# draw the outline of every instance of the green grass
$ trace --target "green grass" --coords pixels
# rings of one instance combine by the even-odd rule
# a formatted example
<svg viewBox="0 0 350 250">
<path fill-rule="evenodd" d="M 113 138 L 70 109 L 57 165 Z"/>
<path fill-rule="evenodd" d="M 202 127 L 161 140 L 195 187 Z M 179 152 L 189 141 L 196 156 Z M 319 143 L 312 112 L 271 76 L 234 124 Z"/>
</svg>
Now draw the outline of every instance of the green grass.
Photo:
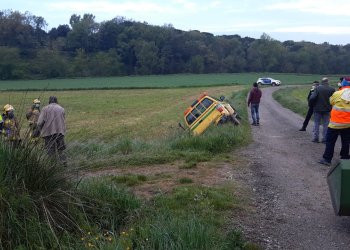
<svg viewBox="0 0 350 250">
<path fill-rule="evenodd" d="M 283 106 L 291 110 L 296 113 L 300 114 L 301 116 L 305 116 L 307 112 L 308 108 L 307 97 L 310 90 L 310 87 L 289 87 L 287 88 L 278 90 L 273 93 L 273 97 Z"/>
<path fill-rule="evenodd" d="M 82 235 L 87 235 L 91 233 L 100 234 L 104 231 L 116 232 L 127 223 L 129 219 L 140 206 L 140 201 L 128 192 L 121 188 L 117 188 L 113 183 L 100 182 L 91 180 L 80 183 L 77 177 L 77 172 L 71 168 L 64 168 L 53 159 L 49 159 L 41 150 L 25 140 L 15 148 L 7 142 L 0 139 L 0 249 L 80 249 L 84 248 L 84 243 L 77 240 Z"/>
<path fill-rule="evenodd" d="M 25 152 L 16 151 L 14 156 L 5 152 L 1 155 L 0 163 L 6 166 L 7 171 L 0 172 L 0 210 L 1 222 L 6 217 L 6 223 L 0 225 L 0 243 L 6 248 L 49 248 L 78 249 L 96 247 L 102 249 L 125 249 L 129 246 L 135 249 L 223 249 L 246 249 L 246 242 L 236 230 L 224 230 L 230 223 L 224 220 L 226 215 L 242 208 L 241 202 L 233 193 L 234 187 L 230 186 L 216 187 L 186 186 L 192 179 L 175 177 L 182 186 L 169 193 L 160 193 L 149 202 L 142 201 L 131 194 L 125 187 L 136 187 L 153 178 L 160 178 L 133 174 L 116 177 L 91 179 L 80 182 L 74 172 L 73 179 L 65 179 L 70 171 L 57 167 L 58 175 L 49 167 L 44 167 L 50 162 L 40 157 L 36 162 Z M 66 108 L 67 122 L 67 150 L 70 167 L 95 167 L 137 165 L 150 165 L 181 160 L 190 168 L 195 167 L 198 162 L 214 159 L 227 159 L 233 149 L 247 144 L 250 140 L 250 128 L 247 122 L 246 103 L 247 88 L 240 86 L 219 87 L 133 90 L 103 90 L 24 92 L 0 92 L 0 99 L 5 105 L 8 101 L 16 107 L 16 114 L 21 122 L 23 134 L 26 127 L 24 116 L 26 107 L 30 107 L 31 100 L 42 94 L 42 100 L 47 100 L 49 95 L 57 95 L 60 103 Z M 211 128 L 199 138 L 191 136 L 177 127 L 177 123 L 183 119 L 182 113 L 202 91 L 206 91 L 211 95 L 217 97 L 224 94 L 242 116 L 242 125 L 236 127 L 229 124 Z M 54 224 L 56 228 L 52 229 L 45 216 L 44 201 L 57 210 L 48 218 L 65 217 Z M 13 158 L 16 162 L 9 165 L 8 161 Z M 29 152 L 45 152 L 40 149 Z"/>
<path fill-rule="evenodd" d="M 184 177 L 182 178 L 181 178 L 177 181 L 181 184 L 186 184 L 193 183 L 193 180 L 191 178 Z"/>
<path fill-rule="evenodd" d="M 227 213 L 235 209 L 239 209 L 242 205 L 233 193 L 234 188 L 231 184 L 217 188 L 196 186 L 184 186 L 176 188 L 171 194 L 164 194 L 159 196 L 153 201 L 153 205 L 141 213 L 139 218 L 132 227 L 133 230 L 127 229 L 125 231 L 128 235 L 122 234 L 126 246 L 132 245 L 135 249 L 241 249 L 254 249 L 254 247 L 248 248 L 248 245 L 241 234 L 233 229 L 226 231 L 223 230 L 224 225 L 229 224 L 225 219 Z"/>
<path fill-rule="evenodd" d="M 147 177 L 145 175 L 141 175 L 127 174 L 128 175 L 115 176 L 111 177 L 111 179 L 112 181 L 120 184 L 121 183 L 122 183 L 128 186 L 135 186 L 141 184 L 146 181 L 147 181 Z"/>
<path fill-rule="evenodd" d="M 86 78 L 62 79 L 30 80 L 4 81 L 0 81 L 0 90 L 53 90 L 96 89 L 121 89 L 125 88 L 129 89 L 146 88 L 169 88 L 211 86 L 244 85 L 250 85 L 260 77 L 272 77 L 281 80 L 283 84 L 305 84 L 313 82 L 315 80 L 319 80 L 324 76 L 320 75 L 296 74 L 260 73 L 234 73 L 232 74 L 184 74 L 166 75 L 136 76 L 114 77 Z M 331 81 L 336 82 L 339 78 L 339 76 L 329 76 Z"/>
<path fill-rule="evenodd" d="M 102 167 L 108 165 L 118 166 L 129 165 L 149 165 L 170 162 L 180 159 L 190 162 L 197 162 L 210 160 L 213 154 L 228 152 L 235 147 L 239 147 L 248 140 L 249 127 L 244 122 L 246 118 L 246 108 L 245 101 L 246 89 L 242 92 L 243 86 L 228 86 L 224 87 L 216 87 L 175 89 L 119 90 L 98 90 L 66 91 L 54 92 L 50 91 L 42 93 L 43 106 L 50 95 L 56 95 L 59 101 L 66 111 L 67 135 L 66 133 L 67 153 L 73 165 L 89 167 Z M 183 111 L 204 91 L 215 97 L 225 94 L 241 114 L 243 119 L 243 125 L 235 127 L 229 124 L 216 128 L 209 129 L 202 137 L 191 137 L 178 126 L 178 122 L 183 122 Z M 15 106 L 15 114 L 19 118 L 23 134 L 28 127 L 24 115 L 27 107 L 31 106 L 31 100 L 40 94 L 35 92 L 0 92 L 1 106 L 7 103 L 6 99 L 10 99 L 10 103 Z M 235 97 L 231 96 L 235 93 Z"/>
</svg>

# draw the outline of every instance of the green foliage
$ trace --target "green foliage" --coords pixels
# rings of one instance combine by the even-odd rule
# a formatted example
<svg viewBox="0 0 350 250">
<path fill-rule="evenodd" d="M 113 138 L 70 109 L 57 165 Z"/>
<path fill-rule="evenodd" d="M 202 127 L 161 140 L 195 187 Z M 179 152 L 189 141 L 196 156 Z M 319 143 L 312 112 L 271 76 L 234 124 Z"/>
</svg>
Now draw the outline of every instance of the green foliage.
<svg viewBox="0 0 350 250">
<path fill-rule="evenodd" d="M 146 181 L 147 181 L 147 177 L 144 175 L 140 175 L 126 174 L 128 175 L 116 176 L 111 177 L 111 180 L 117 183 L 122 183 L 128 186 L 133 186 L 138 185 Z"/>
<path fill-rule="evenodd" d="M 209 153 L 222 153 L 227 152 L 233 149 L 238 146 L 241 146 L 247 139 L 247 133 L 245 132 L 246 128 L 243 126 L 234 126 L 231 124 L 226 124 L 219 127 L 212 127 L 207 130 L 203 135 L 194 137 L 195 136 L 187 135 L 175 139 L 171 144 L 172 149 L 180 150 L 185 151 L 203 151 Z"/>
<path fill-rule="evenodd" d="M 79 244 L 84 244 L 77 241 L 80 234 L 89 231 L 100 232 L 104 230 L 112 231 L 117 230 L 128 221 L 129 217 L 140 206 L 140 202 L 124 189 L 116 188 L 113 184 L 100 181 L 85 181 L 76 190 L 77 184 L 76 180 L 77 172 L 71 168 L 65 168 L 53 159 L 47 157 L 42 149 L 24 140 L 15 147 L 8 142 L 0 140 L 0 248 L 9 249 L 21 248 L 28 249 L 43 249 L 64 248 L 69 246 L 73 248 L 79 248 Z"/>
<path fill-rule="evenodd" d="M 214 188 L 194 186 L 186 186 L 175 189 L 170 195 L 161 195 L 155 199 L 154 205 L 140 214 L 140 218 L 133 227 L 133 232 L 128 235 L 129 243 L 138 249 L 237 249 L 244 249 L 246 243 L 239 232 L 232 231 L 227 234 L 220 229 L 224 223 L 225 211 L 229 211 L 234 207 L 239 205 L 232 192 L 232 186 L 227 186 L 219 188 Z"/>
<path fill-rule="evenodd" d="M 218 233 L 213 225 L 204 223 L 195 216 L 186 216 L 182 218 L 177 217 L 165 212 L 151 216 L 150 218 L 145 220 L 135 228 L 136 234 L 132 240 L 134 246 L 138 249 L 213 249 L 219 249 L 216 244 L 219 244 Z"/>
<path fill-rule="evenodd" d="M 112 182 L 107 179 L 101 178 L 94 178 L 84 182 L 79 186 L 79 190 L 81 190 L 84 195 L 85 211 L 91 224 L 99 223 L 99 230 L 118 231 L 122 226 L 126 224 L 135 211 L 139 208 L 141 204 L 139 200 L 125 189 L 115 185 L 112 180 Z"/>
<path fill-rule="evenodd" d="M 36 245 L 40 246 L 53 247 L 59 244 L 57 234 L 61 234 L 68 231 L 79 230 L 77 222 L 73 217 L 71 212 L 75 209 L 73 204 L 77 202 L 78 198 L 73 193 L 74 188 L 73 184 L 70 180 L 72 174 L 60 165 L 46 157 L 34 146 L 24 143 L 21 144 L 15 148 L 13 145 L 0 140 L 0 188 L 1 192 L 0 217 L 0 237 L 1 239 L 0 246 L 7 248 L 12 248 L 22 245 L 29 248 Z"/>
<path fill-rule="evenodd" d="M 304 88 L 290 87 L 289 88 L 281 89 L 273 93 L 273 97 L 282 105 L 296 113 L 301 114 L 299 115 L 305 116 L 307 112 L 308 108 L 307 97 L 310 90 L 310 88 L 302 87 Z"/>
</svg>

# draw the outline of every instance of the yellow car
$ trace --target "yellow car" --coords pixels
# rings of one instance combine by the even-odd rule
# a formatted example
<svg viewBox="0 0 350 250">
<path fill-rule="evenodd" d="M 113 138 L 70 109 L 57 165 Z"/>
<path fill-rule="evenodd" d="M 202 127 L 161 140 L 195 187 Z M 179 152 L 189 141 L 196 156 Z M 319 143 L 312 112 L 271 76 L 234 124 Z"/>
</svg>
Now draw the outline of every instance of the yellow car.
<svg viewBox="0 0 350 250">
<path fill-rule="evenodd" d="M 223 102 L 224 98 L 223 96 L 218 100 L 214 98 L 209 96 L 205 92 L 184 112 L 184 117 L 185 123 L 193 135 L 199 135 L 203 133 L 211 124 L 217 124 L 229 121 L 232 121 L 235 125 L 239 125 L 238 114 L 230 104 Z"/>
</svg>

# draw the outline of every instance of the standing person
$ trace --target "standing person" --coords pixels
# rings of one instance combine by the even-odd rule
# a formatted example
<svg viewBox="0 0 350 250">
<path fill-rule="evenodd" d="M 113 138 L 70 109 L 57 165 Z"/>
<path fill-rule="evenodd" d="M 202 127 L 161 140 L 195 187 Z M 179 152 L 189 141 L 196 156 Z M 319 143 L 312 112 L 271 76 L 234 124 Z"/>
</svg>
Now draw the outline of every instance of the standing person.
<svg viewBox="0 0 350 250">
<path fill-rule="evenodd" d="M 321 82 L 321 85 L 317 87 L 310 97 L 309 102 L 313 104 L 314 112 L 314 124 L 313 137 L 312 142 L 319 143 L 319 128 L 321 124 L 323 128 L 322 131 L 322 143 L 326 143 L 326 137 L 327 129 L 330 117 L 330 112 L 332 108 L 331 103 L 330 105 L 329 99 L 335 91 L 334 87 L 330 87 L 328 82 L 328 78 L 324 77 Z"/>
<path fill-rule="evenodd" d="M 35 99 L 34 101 L 33 99 L 33 104 L 26 114 L 26 117 L 29 122 L 29 129 L 30 129 L 29 133 L 29 137 L 31 138 L 35 138 L 39 137 L 33 132 L 36 130 L 38 120 L 40 113 L 40 101 L 39 99 Z"/>
<path fill-rule="evenodd" d="M 321 164 L 330 165 L 333 157 L 335 144 L 339 135 L 340 135 L 341 139 L 341 148 L 340 155 L 341 159 L 350 159 L 349 153 L 350 133 L 350 88 L 343 88 L 335 92 L 330 98 L 330 102 L 333 107 L 332 108 L 331 114 L 326 137 L 326 147 L 324 152 L 323 157 L 319 162 Z"/>
<path fill-rule="evenodd" d="M 249 94 L 248 101 L 248 108 L 250 104 L 251 112 L 252 119 L 253 121 L 251 125 L 258 126 L 259 126 L 259 119 L 260 121 L 259 112 L 259 107 L 260 101 L 262 94 L 261 90 L 259 88 L 257 83 L 255 82 L 253 83 L 253 87 L 251 90 Z"/>
<path fill-rule="evenodd" d="M 66 158 L 64 154 L 64 151 L 66 148 L 64 140 L 64 136 L 66 131 L 65 122 L 65 109 L 58 104 L 57 97 L 53 96 L 49 96 L 49 105 L 45 106 L 42 110 L 39 117 L 37 127 L 40 132 L 40 136 L 43 137 L 45 143 L 45 147 L 49 156 L 54 156 L 58 153 L 58 158 L 65 167 L 67 165 Z"/>
<path fill-rule="evenodd" d="M 7 104 L 4 107 L 4 112 L 2 115 L 3 124 L 2 128 L 2 132 L 4 136 L 5 140 L 12 142 L 15 146 L 20 140 L 20 127 L 16 117 L 15 117 L 13 105 Z"/>
<path fill-rule="evenodd" d="M 303 123 L 303 125 L 301 129 L 298 130 L 301 131 L 306 131 L 306 126 L 307 128 L 310 119 L 311 119 L 313 112 L 313 104 L 309 102 L 311 96 L 317 86 L 319 86 L 319 81 L 314 81 L 312 86 L 307 97 L 308 105 L 308 109 L 307 114 Z"/>
</svg>

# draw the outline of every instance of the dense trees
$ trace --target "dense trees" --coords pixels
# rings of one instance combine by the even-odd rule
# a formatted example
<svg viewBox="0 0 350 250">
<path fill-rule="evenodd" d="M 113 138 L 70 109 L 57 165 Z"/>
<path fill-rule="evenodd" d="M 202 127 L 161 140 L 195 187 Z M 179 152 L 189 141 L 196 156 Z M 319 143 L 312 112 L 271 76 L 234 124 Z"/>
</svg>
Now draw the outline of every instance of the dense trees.
<svg viewBox="0 0 350 250">
<path fill-rule="evenodd" d="M 69 24 L 62 24 L 46 32 L 45 28 L 47 24 L 44 18 L 35 16 L 27 12 L 23 14 L 17 11 L 5 10 L 0 12 L 0 79 L 76 77 L 93 76 L 117 76 L 138 74 L 142 75 L 155 74 L 189 73 L 272 72 L 327 74 L 339 74 L 347 72 L 350 67 L 350 44 L 345 46 L 304 42 L 287 41 L 283 43 L 273 39 L 265 33 L 258 39 L 233 35 L 216 36 L 212 34 L 194 30 L 186 32 L 176 29 L 171 25 L 154 26 L 120 17 L 99 23 L 95 21 L 95 16 L 91 14 L 78 15 L 74 14 L 70 17 Z"/>
</svg>

